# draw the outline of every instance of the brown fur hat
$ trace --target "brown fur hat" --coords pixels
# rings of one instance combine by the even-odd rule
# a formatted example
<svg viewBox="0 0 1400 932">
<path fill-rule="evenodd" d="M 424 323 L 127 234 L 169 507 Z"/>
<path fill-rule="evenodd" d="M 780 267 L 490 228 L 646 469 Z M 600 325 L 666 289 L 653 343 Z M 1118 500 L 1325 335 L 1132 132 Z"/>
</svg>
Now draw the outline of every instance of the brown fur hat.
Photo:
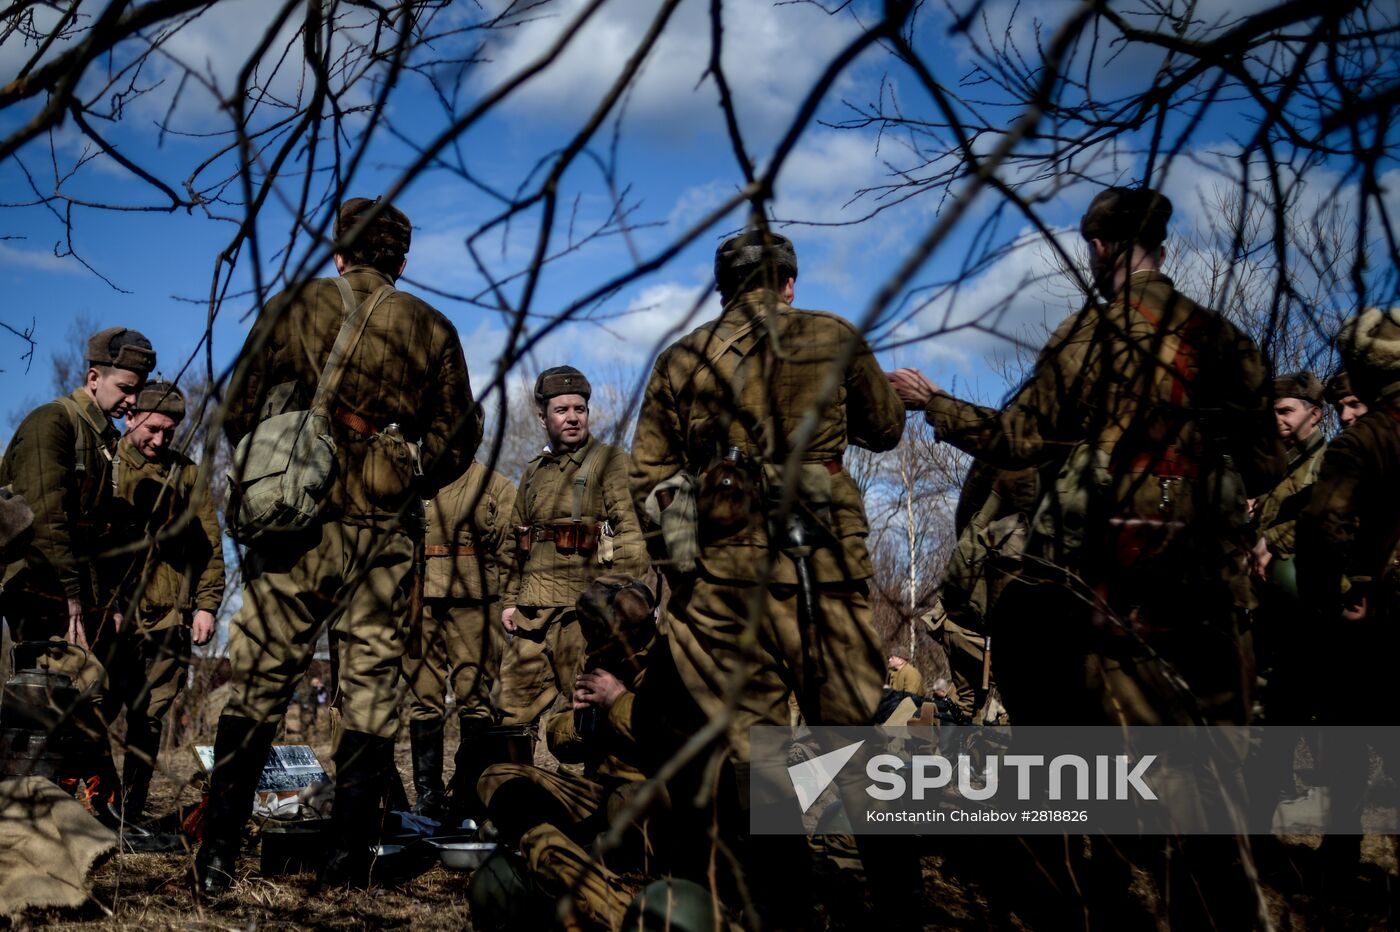
<svg viewBox="0 0 1400 932">
<path fill-rule="evenodd" d="M 1370 308 L 1344 323 L 1337 337 L 1339 353 L 1360 399 L 1371 404 L 1382 389 L 1400 380 L 1400 308 L 1381 309 Z"/>
<path fill-rule="evenodd" d="M 1356 394 L 1348 374 L 1344 369 L 1339 370 L 1330 377 L 1325 385 L 1324 396 L 1328 403 L 1334 405 L 1340 404 L 1343 399 Z"/>
<path fill-rule="evenodd" d="M 534 393 L 537 404 L 542 405 L 550 398 L 560 395 L 577 394 L 587 399 L 591 398 L 591 385 L 585 375 L 579 370 L 570 366 L 560 366 L 545 370 L 538 376 L 535 386 Z"/>
<path fill-rule="evenodd" d="M 163 414 L 177 421 L 183 420 L 186 412 L 186 402 L 184 396 L 174 384 L 166 381 L 154 381 L 148 383 L 138 395 L 133 411 L 138 412 L 151 412 Z"/>
<path fill-rule="evenodd" d="M 1321 381 L 1311 372 L 1305 370 L 1276 377 L 1274 381 L 1274 396 L 1276 400 L 1286 398 L 1296 398 L 1318 407 L 1323 404 L 1323 387 Z"/>
<path fill-rule="evenodd" d="M 89 338 L 86 345 L 86 360 L 92 365 L 109 366 L 136 372 L 144 376 L 156 366 L 156 354 L 150 341 L 138 331 L 123 327 L 111 327 L 100 331 Z"/>
</svg>

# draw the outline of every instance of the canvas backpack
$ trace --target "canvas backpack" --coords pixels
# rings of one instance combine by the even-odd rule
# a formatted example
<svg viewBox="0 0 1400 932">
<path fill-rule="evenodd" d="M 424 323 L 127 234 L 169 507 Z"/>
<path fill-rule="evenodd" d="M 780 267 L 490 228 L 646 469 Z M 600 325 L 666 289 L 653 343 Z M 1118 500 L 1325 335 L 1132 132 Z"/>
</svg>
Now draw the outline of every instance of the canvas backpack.
<svg viewBox="0 0 1400 932">
<path fill-rule="evenodd" d="M 234 499 L 230 511 L 230 531 L 236 540 L 247 545 L 268 535 L 298 531 L 311 525 L 319 516 L 335 477 L 336 449 L 329 412 L 348 362 L 374 310 L 395 288 L 384 284 L 364 302 L 356 305 L 348 282 L 342 277 L 334 280 L 341 294 L 345 318 L 324 367 L 310 409 L 281 412 L 260 422 L 236 447 L 228 476 Z"/>
</svg>

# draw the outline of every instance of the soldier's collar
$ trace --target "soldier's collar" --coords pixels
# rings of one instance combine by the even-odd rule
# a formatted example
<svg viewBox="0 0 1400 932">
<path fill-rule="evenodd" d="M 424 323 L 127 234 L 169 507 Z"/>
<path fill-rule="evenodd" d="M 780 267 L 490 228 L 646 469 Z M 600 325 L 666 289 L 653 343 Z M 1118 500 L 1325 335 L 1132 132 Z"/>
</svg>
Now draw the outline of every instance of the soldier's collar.
<svg viewBox="0 0 1400 932">
<path fill-rule="evenodd" d="M 350 281 L 352 276 L 364 276 L 371 277 L 383 284 L 393 284 L 393 279 L 382 271 L 372 266 L 366 265 L 356 265 L 345 268 L 347 269 L 340 275 Z"/>
<path fill-rule="evenodd" d="M 722 315 L 735 314 L 747 319 L 773 311 L 780 310 L 789 306 L 776 291 L 765 288 L 757 288 L 731 299 L 724 307 Z"/>
<path fill-rule="evenodd" d="M 124 434 L 118 446 L 119 454 L 139 466 L 144 466 L 151 462 Z"/>
<path fill-rule="evenodd" d="M 1297 464 L 1306 460 L 1320 448 L 1326 442 L 1325 433 L 1319 428 L 1309 438 L 1300 445 L 1289 447 L 1286 452 L 1289 464 Z"/>
<path fill-rule="evenodd" d="M 102 412 L 85 388 L 79 388 L 70 395 L 78 404 L 80 413 L 99 434 L 110 440 L 118 436 L 117 432 L 110 418 Z"/>
<path fill-rule="evenodd" d="M 562 451 L 555 455 L 559 458 L 566 458 L 570 459 L 576 463 L 581 464 L 588 451 L 597 442 L 597 438 L 590 433 L 588 440 L 580 447 L 576 449 L 568 451 Z"/>
</svg>

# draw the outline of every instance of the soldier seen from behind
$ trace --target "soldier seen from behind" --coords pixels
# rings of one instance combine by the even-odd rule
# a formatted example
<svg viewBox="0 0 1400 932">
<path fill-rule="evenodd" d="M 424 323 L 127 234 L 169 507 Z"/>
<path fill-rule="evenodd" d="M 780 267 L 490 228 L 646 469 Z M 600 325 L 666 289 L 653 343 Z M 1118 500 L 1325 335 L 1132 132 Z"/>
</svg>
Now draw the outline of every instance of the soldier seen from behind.
<svg viewBox="0 0 1400 932">
<path fill-rule="evenodd" d="M 675 721 L 696 729 L 717 716 L 730 715 L 718 753 L 734 762 L 719 790 L 719 834 L 740 859 L 760 922 L 802 926 L 811 910 L 809 851 L 801 835 L 747 838 L 747 787 L 751 766 L 779 775 L 785 761 L 750 761 L 749 727 L 789 724 L 788 694 L 795 693 L 803 719 L 810 724 L 872 724 L 885 680 L 884 652 L 872 625 L 867 581 L 874 572 L 865 542 L 869 530 L 859 488 L 843 464 L 848 444 L 883 452 L 897 446 L 905 425 L 901 406 L 865 339 L 847 320 L 833 314 L 793 308 L 798 259 L 789 239 L 756 228 L 721 243 L 715 255 L 715 278 L 724 305 L 722 313 L 664 350 L 650 374 L 635 434 L 632 494 L 651 526 L 649 541 L 672 589 L 661 624 L 686 695 L 671 711 Z M 896 925 L 909 922 L 917 894 L 917 858 L 887 864 L 879 844 L 861 839 L 876 908 L 889 914 Z M 709 844 L 696 844 L 693 879 L 707 882 Z M 693 826 L 697 840 L 711 832 L 708 811 Z M 693 789 L 672 791 L 672 799 L 693 800 Z"/>
<path fill-rule="evenodd" d="M 234 448 L 229 524 L 249 544 L 243 605 L 230 624 L 231 695 L 218 726 L 204 842 L 195 861 L 199 890 L 208 896 L 222 893 L 230 885 L 259 775 L 296 685 L 304 677 L 321 633 L 329 630 L 334 677 L 336 795 L 322 882 L 366 884 L 381 823 L 381 803 L 391 779 L 415 545 L 408 528 L 421 525 L 421 502 L 467 470 L 482 435 L 482 414 L 474 402 L 458 332 L 443 314 L 394 285 L 407 263 L 412 231 L 407 216 L 386 202 L 355 197 L 340 205 L 335 225 L 337 277 L 300 282 L 267 303 L 250 331 L 229 388 L 225 427 Z M 293 439 L 310 445 L 289 461 L 279 457 Z M 290 423 L 289 436 L 271 435 Z"/>
<path fill-rule="evenodd" d="M 82 387 L 29 413 L 18 427 L 0 465 L 0 485 L 23 497 L 33 512 L 32 535 L 23 556 L 6 567 L 1 605 L 16 644 L 56 641 L 75 645 L 71 650 L 57 647 L 36 658 L 24 647 L 24 656 L 72 679 L 83 689 L 85 700 L 75 716 L 92 747 L 90 773 L 83 776 L 99 817 L 109 820 L 118 789 L 107 730 L 98 708 L 105 677 L 99 655 L 111 650 L 123 616 L 103 561 L 117 540 L 114 533 L 113 473 L 119 435 L 111 421 L 129 414 L 157 358 L 151 344 L 139 331 L 115 326 L 93 334 L 84 347 L 88 365 Z"/>
<path fill-rule="evenodd" d="M 1179 293 L 1161 269 L 1171 202 L 1153 189 L 1114 187 L 1097 194 L 1080 222 L 1093 284 L 1106 303 L 1091 302 L 1056 328 L 1024 384 L 999 411 L 953 397 L 912 369 L 890 375 L 906 404 L 925 413 L 939 438 L 1000 469 L 1047 467 L 1051 476 L 1032 517 L 1023 567 L 999 598 L 988 630 L 995 645 L 998 684 L 1013 722 L 1029 724 L 1239 724 L 1247 721 L 1254 667 L 1240 626 L 1250 598 L 1245 559 L 1253 543 L 1245 502 L 1278 484 L 1283 464 L 1267 367 L 1253 342 L 1220 315 Z M 1255 901 L 1240 869 L 1227 867 L 1235 850 L 1201 838 L 1189 846 L 1206 857 L 1175 856 L 1169 863 L 1177 876 L 1169 909 L 1182 922 L 1204 910 L 1251 922 Z M 1110 904 L 1126 895 L 1126 865 L 1079 901 L 1058 900 L 1080 921 L 1082 906 Z M 1096 862 L 1116 859 L 1108 850 Z"/>
</svg>

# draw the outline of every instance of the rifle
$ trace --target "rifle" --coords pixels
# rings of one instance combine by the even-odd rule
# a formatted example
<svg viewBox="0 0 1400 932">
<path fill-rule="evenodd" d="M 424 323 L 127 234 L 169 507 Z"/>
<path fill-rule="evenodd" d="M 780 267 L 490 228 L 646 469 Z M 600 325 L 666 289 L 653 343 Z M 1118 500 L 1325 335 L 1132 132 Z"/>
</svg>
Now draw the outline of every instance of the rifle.
<svg viewBox="0 0 1400 932">
<path fill-rule="evenodd" d="M 427 520 L 425 503 L 416 498 L 417 511 L 410 504 L 405 525 L 412 535 L 413 544 L 410 596 L 408 610 L 408 629 L 406 647 L 406 654 L 409 659 L 420 660 L 423 656 L 422 622 L 424 611 L 424 589 L 426 570 L 426 528 Z"/>
<path fill-rule="evenodd" d="M 806 524 L 799 515 L 789 515 L 786 529 L 787 544 L 782 551 L 794 561 L 798 585 L 797 597 L 800 635 L 803 648 L 803 682 L 806 702 L 803 703 L 803 715 L 814 721 L 821 721 L 820 704 L 821 687 L 825 678 L 821 657 L 821 644 L 819 635 L 820 613 L 816 598 L 811 561 L 812 549 Z"/>
</svg>

